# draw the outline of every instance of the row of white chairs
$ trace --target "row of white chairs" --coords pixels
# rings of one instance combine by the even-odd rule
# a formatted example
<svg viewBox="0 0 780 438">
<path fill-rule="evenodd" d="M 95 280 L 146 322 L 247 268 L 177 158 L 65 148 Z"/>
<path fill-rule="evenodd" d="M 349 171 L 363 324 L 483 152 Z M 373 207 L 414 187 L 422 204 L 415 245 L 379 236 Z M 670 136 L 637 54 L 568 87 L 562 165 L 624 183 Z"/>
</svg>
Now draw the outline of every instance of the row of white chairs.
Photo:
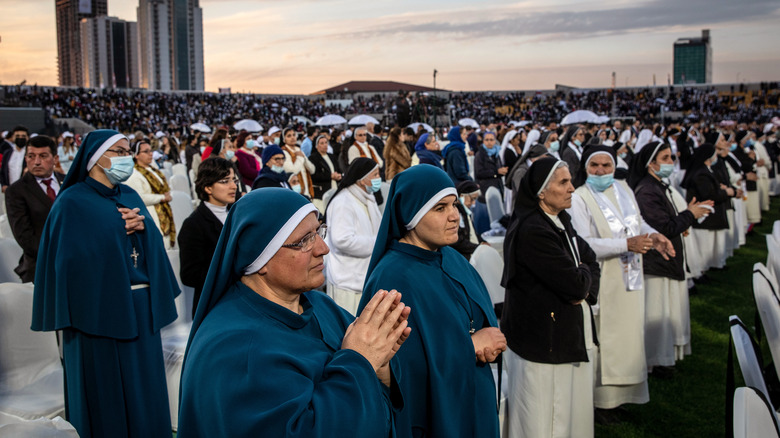
<svg viewBox="0 0 780 438">
<path fill-rule="evenodd" d="M 35 332 L 30 329 L 33 297 L 33 283 L 6 283 L 0 284 L 0 437 L 13 430 L 29 431 L 31 427 L 52 427 L 67 431 L 66 422 L 57 418 L 64 415 L 63 371 L 55 334 L 47 332 Z M 182 284 L 179 274 L 180 263 L 179 250 L 168 250 L 168 257 L 182 293 L 175 300 L 179 318 L 161 330 L 163 354 L 165 364 L 169 404 L 173 431 L 178 427 L 178 398 L 183 359 L 192 322 L 193 289 Z M 1 243 L 9 239 L 0 239 Z"/>
</svg>

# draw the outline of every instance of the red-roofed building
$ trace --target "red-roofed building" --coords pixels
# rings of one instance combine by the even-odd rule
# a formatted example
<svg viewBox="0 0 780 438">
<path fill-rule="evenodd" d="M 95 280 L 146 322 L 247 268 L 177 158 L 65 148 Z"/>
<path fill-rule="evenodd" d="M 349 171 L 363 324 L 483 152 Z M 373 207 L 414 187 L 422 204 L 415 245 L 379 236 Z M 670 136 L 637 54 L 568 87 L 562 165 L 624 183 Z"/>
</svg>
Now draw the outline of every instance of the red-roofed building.
<svg viewBox="0 0 780 438">
<path fill-rule="evenodd" d="M 410 84 L 403 83 L 392 81 L 351 81 L 330 88 L 312 93 L 312 95 L 326 95 L 343 94 L 372 93 L 377 94 L 396 93 L 401 90 L 416 92 L 433 92 L 434 88 Z M 445 91 L 438 88 L 436 91 Z"/>
</svg>

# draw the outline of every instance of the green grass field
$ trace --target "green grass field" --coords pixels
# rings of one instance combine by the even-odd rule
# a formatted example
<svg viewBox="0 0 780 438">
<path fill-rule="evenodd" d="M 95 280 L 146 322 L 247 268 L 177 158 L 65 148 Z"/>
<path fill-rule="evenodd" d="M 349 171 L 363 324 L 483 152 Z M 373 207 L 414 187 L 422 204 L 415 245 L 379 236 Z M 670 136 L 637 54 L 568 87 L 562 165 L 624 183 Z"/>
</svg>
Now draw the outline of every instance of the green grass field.
<svg viewBox="0 0 780 438">
<path fill-rule="evenodd" d="M 725 396 L 726 368 L 729 337 L 728 317 L 737 314 L 748 327 L 753 328 L 756 308 L 752 292 L 752 267 L 757 262 L 766 263 L 767 255 L 765 236 L 771 233 L 773 222 L 779 218 L 780 199 L 773 198 L 770 211 L 763 213 L 762 225 L 747 237 L 746 245 L 740 248 L 727 262 L 728 270 L 717 272 L 711 271 L 707 275 L 713 279 L 709 285 L 698 285 L 698 294 L 690 298 L 692 342 L 692 354 L 677 364 L 676 375 L 671 379 L 665 380 L 649 377 L 650 403 L 643 405 L 628 405 L 626 419 L 623 423 L 607 426 L 596 425 L 596 438 L 625 437 L 721 437 L 725 435 Z M 772 360 L 764 340 L 762 346 L 764 361 L 767 365 Z M 737 386 L 743 386 L 739 366 L 735 364 Z"/>
</svg>

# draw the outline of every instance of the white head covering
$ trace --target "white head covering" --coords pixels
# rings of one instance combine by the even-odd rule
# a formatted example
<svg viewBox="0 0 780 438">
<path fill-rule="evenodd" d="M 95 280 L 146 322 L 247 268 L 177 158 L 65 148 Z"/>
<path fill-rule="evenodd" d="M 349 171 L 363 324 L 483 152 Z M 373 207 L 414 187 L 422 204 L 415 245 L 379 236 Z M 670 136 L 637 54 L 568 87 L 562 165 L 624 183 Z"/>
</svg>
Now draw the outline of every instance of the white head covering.
<svg viewBox="0 0 780 438">
<path fill-rule="evenodd" d="M 504 137 L 501 145 L 500 154 L 501 162 L 505 164 L 505 152 L 508 148 L 509 144 L 512 140 L 518 133 L 516 130 L 512 130 L 507 132 Z"/>
<path fill-rule="evenodd" d="M 644 146 L 652 141 L 654 136 L 651 130 L 647 129 L 643 129 L 638 135 L 637 142 L 634 148 L 634 153 L 639 153 Z"/>
<path fill-rule="evenodd" d="M 532 129 L 529 133 L 523 148 L 524 153 L 527 149 L 538 141 L 541 135 L 540 131 L 536 129 Z"/>
</svg>

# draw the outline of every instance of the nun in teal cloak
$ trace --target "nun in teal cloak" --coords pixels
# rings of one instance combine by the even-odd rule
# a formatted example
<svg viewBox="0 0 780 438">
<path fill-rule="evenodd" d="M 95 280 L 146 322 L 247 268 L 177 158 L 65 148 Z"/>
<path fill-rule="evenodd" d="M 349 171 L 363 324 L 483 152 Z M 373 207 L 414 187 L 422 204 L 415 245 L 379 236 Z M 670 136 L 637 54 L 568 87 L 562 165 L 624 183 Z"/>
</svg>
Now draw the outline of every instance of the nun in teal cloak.
<svg viewBox="0 0 780 438">
<path fill-rule="evenodd" d="M 361 302 L 358 311 L 362 310 L 375 291 L 381 289 L 395 289 L 404 294 L 404 302 L 413 309 L 409 321 L 411 334 L 391 364 L 401 376 L 399 383 L 406 407 L 395 417 L 398 437 L 499 437 L 496 387 L 489 364 L 506 348 L 505 338 L 498 328 L 493 307 L 483 281 L 464 257 L 448 245 L 455 243 L 458 237 L 459 215 L 457 208 L 457 193 L 450 178 L 441 170 L 432 166 L 415 166 L 399 174 L 393 180 L 369 268 Z"/>
<path fill-rule="evenodd" d="M 62 330 L 66 397 L 66 415 L 81 437 L 135 437 L 170 436 L 171 425 L 160 329 L 177 318 L 174 301 L 179 290 L 158 230 L 150 218 L 140 196 L 122 183 L 131 175 L 133 166 L 127 139 L 115 130 L 97 130 L 88 134 L 76 155 L 43 229 L 38 255 L 33 304 L 32 329 L 39 331 Z"/>
<path fill-rule="evenodd" d="M 216 248 L 194 319 L 182 371 L 178 437 L 387 437 L 393 435 L 393 413 L 403 405 L 400 392 L 390 371 L 389 361 L 408 335 L 407 319 L 410 309 L 404 306 L 397 292 L 380 291 L 365 311 L 356 319 L 323 293 L 313 290 L 324 282 L 323 257 L 329 250 L 324 241 L 326 226 L 320 225 L 316 208 L 304 196 L 283 188 L 264 188 L 243 196 L 230 210 Z"/>
</svg>

